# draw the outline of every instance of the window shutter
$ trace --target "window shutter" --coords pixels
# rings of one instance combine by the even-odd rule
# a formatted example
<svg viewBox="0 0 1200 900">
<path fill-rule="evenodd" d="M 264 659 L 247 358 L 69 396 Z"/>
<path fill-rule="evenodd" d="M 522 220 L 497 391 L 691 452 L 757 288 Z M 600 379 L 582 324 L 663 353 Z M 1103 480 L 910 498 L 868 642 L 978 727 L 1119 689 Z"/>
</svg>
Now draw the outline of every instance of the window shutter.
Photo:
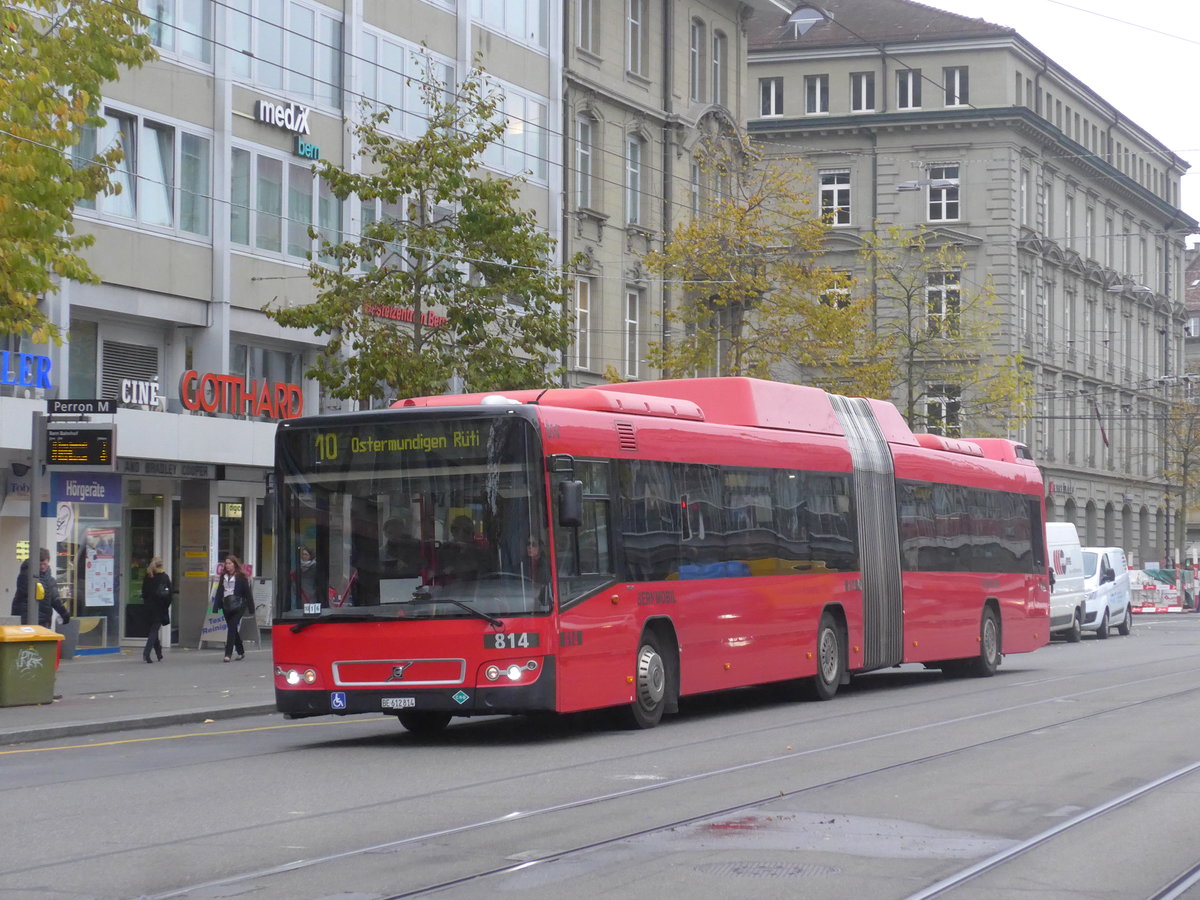
<svg viewBox="0 0 1200 900">
<path fill-rule="evenodd" d="M 159 352 L 157 347 L 152 347 L 105 340 L 103 344 L 101 392 L 103 398 L 120 399 L 121 381 L 126 378 L 144 381 L 154 381 L 159 379 Z"/>
</svg>

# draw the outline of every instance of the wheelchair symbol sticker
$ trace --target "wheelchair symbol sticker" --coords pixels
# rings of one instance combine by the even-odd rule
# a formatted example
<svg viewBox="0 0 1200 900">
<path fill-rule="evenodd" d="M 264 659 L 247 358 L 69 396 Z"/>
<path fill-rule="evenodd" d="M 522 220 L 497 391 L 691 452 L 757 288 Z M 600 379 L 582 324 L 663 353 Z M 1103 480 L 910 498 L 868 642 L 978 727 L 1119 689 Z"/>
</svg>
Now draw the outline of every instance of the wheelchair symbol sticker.
<svg viewBox="0 0 1200 900">
<path fill-rule="evenodd" d="M 336 710 L 343 710 L 347 708 L 346 693 L 344 692 L 333 692 L 331 695 L 331 709 Z"/>
</svg>

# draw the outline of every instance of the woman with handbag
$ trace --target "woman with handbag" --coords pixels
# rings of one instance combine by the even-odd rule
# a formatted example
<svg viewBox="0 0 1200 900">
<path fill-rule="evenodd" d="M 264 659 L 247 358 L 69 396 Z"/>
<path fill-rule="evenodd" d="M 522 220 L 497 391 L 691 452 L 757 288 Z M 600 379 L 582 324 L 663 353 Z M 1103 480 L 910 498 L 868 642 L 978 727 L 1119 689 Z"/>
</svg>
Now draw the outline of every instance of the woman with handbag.
<svg viewBox="0 0 1200 900">
<path fill-rule="evenodd" d="M 252 614 L 254 606 L 253 593 L 248 578 L 243 571 L 239 560 L 233 556 L 227 556 L 223 564 L 222 571 L 212 597 L 212 612 L 223 613 L 227 627 L 227 635 L 224 654 L 224 662 L 229 662 L 234 651 L 238 660 L 244 659 L 244 647 L 239 633 L 241 617 L 248 612 Z"/>
<path fill-rule="evenodd" d="M 163 656 L 160 631 L 162 627 L 170 624 L 170 613 L 172 589 L 171 581 L 160 557 L 154 556 L 150 562 L 145 575 L 142 588 L 142 601 L 147 614 L 148 634 L 143 656 L 145 663 L 152 663 L 151 650 L 155 652 L 158 661 L 163 661 Z"/>
</svg>

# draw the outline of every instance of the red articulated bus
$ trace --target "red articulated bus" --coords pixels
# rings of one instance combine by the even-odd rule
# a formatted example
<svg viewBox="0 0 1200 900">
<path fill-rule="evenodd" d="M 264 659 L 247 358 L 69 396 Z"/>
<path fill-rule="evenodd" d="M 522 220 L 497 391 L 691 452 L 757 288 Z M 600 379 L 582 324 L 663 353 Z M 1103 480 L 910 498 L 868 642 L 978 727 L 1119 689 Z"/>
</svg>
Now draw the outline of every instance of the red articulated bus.
<svg viewBox="0 0 1200 900">
<path fill-rule="evenodd" d="M 913 662 L 961 674 L 992 675 L 1004 654 L 1032 651 L 1048 641 L 1049 613 L 1042 475 L 1022 445 L 998 439 L 970 441 L 913 433 L 889 402 L 831 395 L 819 389 L 743 378 L 704 378 L 579 388 L 413 398 L 386 410 L 287 420 L 278 429 L 276 478 L 280 573 L 272 634 L 277 707 L 290 717 L 377 712 L 394 713 L 406 728 L 424 733 L 443 728 L 452 717 L 619 708 L 632 726 L 652 727 L 686 695 L 795 679 L 811 679 L 815 695 L 828 700 L 852 674 Z"/>
</svg>

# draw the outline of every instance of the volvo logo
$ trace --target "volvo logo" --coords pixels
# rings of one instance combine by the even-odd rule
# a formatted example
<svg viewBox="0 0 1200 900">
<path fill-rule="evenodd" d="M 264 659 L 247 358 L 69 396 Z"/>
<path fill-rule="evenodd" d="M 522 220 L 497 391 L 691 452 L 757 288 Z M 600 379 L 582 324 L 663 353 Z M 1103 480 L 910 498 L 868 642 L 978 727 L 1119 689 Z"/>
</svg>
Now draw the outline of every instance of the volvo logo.
<svg viewBox="0 0 1200 900">
<path fill-rule="evenodd" d="M 405 672 L 413 663 L 413 661 L 406 661 L 406 662 L 393 666 L 391 676 L 388 680 L 401 680 L 404 678 Z"/>
</svg>

